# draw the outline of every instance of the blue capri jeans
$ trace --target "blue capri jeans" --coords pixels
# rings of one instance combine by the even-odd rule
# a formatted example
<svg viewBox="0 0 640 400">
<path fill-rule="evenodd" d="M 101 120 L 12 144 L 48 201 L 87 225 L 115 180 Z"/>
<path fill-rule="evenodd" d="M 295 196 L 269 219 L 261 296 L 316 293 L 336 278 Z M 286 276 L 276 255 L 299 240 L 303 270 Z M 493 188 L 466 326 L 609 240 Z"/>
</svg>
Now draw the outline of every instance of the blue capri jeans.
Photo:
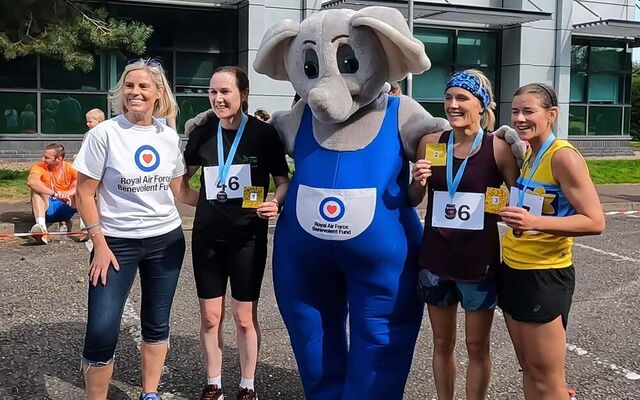
<svg viewBox="0 0 640 400">
<path fill-rule="evenodd" d="M 118 338 L 124 306 L 138 270 L 141 284 L 141 308 L 140 313 L 142 338 L 145 343 L 167 343 L 169 338 L 169 326 L 170 312 L 185 251 L 185 241 L 181 227 L 168 233 L 155 237 L 140 239 L 130 239 L 111 237 L 105 237 L 108 245 L 118 261 L 120 270 L 116 271 L 110 266 L 107 275 L 107 284 L 89 285 L 88 302 L 88 319 L 83 354 L 83 362 L 87 365 L 107 365 L 112 361 Z"/>
</svg>

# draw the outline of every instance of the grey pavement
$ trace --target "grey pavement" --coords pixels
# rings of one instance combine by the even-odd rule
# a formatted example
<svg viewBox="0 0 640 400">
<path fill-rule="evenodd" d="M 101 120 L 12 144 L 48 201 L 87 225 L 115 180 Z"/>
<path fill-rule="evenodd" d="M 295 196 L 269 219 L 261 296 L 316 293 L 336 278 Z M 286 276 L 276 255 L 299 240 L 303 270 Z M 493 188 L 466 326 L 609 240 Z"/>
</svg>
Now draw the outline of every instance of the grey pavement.
<svg viewBox="0 0 640 400">
<path fill-rule="evenodd" d="M 21 239 L 0 239 L 0 400 L 23 399 L 79 400 L 83 398 L 83 380 L 79 369 L 86 315 L 88 253 L 82 244 L 53 242 L 46 246 L 34 246 Z M 640 266 L 640 215 L 634 214 L 607 215 L 607 230 L 603 235 L 576 239 L 574 260 L 576 266 L 577 286 L 568 329 L 567 375 L 570 384 L 576 388 L 581 400 L 640 399 Z M 172 344 L 160 390 L 165 400 L 196 399 L 203 384 L 203 367 L 199 343 L 199 315 L 191 265 L 190 234 L 187 230 L 187 250 L 172 313 Z M 265 275 L 259 313 L 263 339 L 257 370 L 256 383 L 263 399 L 303 399 L 301 387 L 287 333 L 275 303 L 269 258 Z M 135 399 L 140 388 L 140 372 L 138 359 L 140 290 L 136 280 L 125 308 L 116 358 L 116 369 L 109 398 L 117 400 Z M 488 399 L 522 399 L 520 387 L 521 374 L 499 310 L 494 321 L 491 344 L 493 371 Z M 404 399 L 411 400 L 435 399 L 431 361 L 432 340 L 428 319 L 425 314 Z M 226 316 L 223 378 L 226 389 L 233 388 L 239 381 L 238 355 L 232 318 L 229 311 Z M 467 362 L 464 346 L 464 313 L 459 313 L 458 341 L 456 351 L 459 374 L 456 386 L 456 399 L 464 399 L 464 372 Z"/>
<path fill-rule="evenodd" d="M 598 193 L 604 212 L 623 211 L 640 210 L 640 184 L 609 184 L 607 185 L 596 185 L 596 189 Z M 0 202 L 0 233 L 27 232 L 34 223 L 31 213 L 31 205 L 27 202 Z M 178 209 L 183 219 L 183 226 L 187 229 L 191 229 L 196 208 L 177 202 Z M 419 213 L 423 218 L 425 210 L 425 201 L 417 207 Z"/>
</svg>

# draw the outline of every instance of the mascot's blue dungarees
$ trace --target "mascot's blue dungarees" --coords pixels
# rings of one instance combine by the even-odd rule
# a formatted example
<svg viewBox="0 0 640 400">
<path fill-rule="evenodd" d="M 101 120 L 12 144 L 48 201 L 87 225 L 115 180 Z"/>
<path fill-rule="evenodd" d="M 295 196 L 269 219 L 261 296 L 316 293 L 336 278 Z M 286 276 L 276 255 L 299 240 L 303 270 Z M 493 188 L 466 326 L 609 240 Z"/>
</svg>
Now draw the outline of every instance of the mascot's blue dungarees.
<svg viewBox="0 0 640 400">
<path fill-rule="evenodd" d="M 383 125 L 374 140 L 363 149 L 355 151 L 334 151 L 323 148 L 317 143 L 312 130 L 312 115 L 307 105 L 295 142 L 296 171 L 286 197 L 286 207 L 278 221 L 275 236 L 274 263 L 274 283 L 279 308 L 288 329 L 307 399 L 314 400 L 402 399 L 422 316 L 423 305 L 417 297 L 418 253 L 423 230 L 416 213 L 409 203 L 407 194 L 409 167 L 399 135 L 397 118 L 399 98 L 389 97 Z M 350 318 L 350 342 L 347 346 L 346 329 L 347 313 Z"/>
</svg>

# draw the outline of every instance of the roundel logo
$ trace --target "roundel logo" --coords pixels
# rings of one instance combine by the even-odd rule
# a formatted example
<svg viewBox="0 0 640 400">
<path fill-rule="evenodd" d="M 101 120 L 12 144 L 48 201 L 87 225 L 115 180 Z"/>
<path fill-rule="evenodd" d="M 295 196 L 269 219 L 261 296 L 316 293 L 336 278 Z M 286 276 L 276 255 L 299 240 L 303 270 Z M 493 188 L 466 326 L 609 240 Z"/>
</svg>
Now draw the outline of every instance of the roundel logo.
<svg viewBox="0 0 640 400">
<path fill-rule="evenodd" d="M 145 172 L 150 172 L 156 169 L 160 162 L 160 158 L 158 153 L 152 146 L 148 145 L 143 145 L 136 151 L 134 159 L 136 164 L 138 168 Z"/>
<path fill-rule="evenodd" d="M 319 208 L 319 212 L 322 218 L 329 222 L 333 222 L 337 221 L 343 217 L 345 213 L 345 206 L 343 202 L 339 199 L 335 197 L 327 197 L 321 201 Z"/>
</svg>

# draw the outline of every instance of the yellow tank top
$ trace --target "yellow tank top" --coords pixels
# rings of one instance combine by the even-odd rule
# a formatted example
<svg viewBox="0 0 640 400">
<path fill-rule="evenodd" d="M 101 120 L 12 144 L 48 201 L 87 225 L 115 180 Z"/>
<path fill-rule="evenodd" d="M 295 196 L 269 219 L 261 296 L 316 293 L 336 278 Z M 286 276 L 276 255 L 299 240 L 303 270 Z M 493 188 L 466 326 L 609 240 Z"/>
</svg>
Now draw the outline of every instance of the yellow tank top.
<svg viewBox="0 0 640 400">
<path fill-rule="evenodd" d="M 513 234 L 513 230 L 509 228 L 502 242 L 503 261 L 510 267 L 517 269 L 543 269 L 564 268 L 572 265 L 572 238 L 553 235 L 540 232 L 524 232 L 522 236 L 517 239 Z M 551 161 L 555 152 L 562 148 L 570 148 L 578 152 L 570 143 L 564 140 L 556 140 L 542 157 L 538 166 L 528 186 L 527 192 L 544 197 L 542 215 L 553 216 L 567 216 L 575 214 L 575 210 L 568 201 L 562 192 L 559 184 L 554 178 L 552 172 Z M 528 176 L 530 166 L 530 162 L 525 162 L 525 166 L 517 182 L 517 187 L 522 190 L 524 177 Z M 526 159 L 531 157 L 530 151 Z"/>
</svg>

